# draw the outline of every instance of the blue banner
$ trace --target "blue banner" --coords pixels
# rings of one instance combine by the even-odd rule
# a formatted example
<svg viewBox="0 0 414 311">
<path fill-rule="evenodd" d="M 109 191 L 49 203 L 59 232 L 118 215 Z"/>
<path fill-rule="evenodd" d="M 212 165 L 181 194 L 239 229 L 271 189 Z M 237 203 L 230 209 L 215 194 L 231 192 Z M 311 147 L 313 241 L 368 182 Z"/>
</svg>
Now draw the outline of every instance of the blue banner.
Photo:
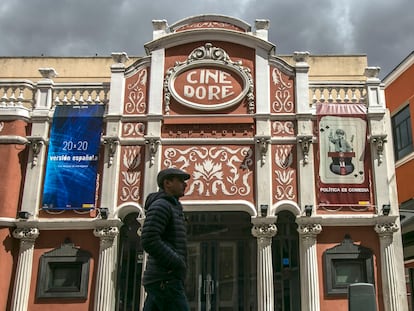
<svg viewBox="0 0 414 311">
<path fill-rule="evenodd" d="M 44 187 L 42 209 L 90 209 L 95 207 L 96 188 L 96 184 L 99 150 L 103 123 L 104 105 L 84 105 L 60 106 L 55 107 L 54 117 L 51 130 Z"/>
</svg>

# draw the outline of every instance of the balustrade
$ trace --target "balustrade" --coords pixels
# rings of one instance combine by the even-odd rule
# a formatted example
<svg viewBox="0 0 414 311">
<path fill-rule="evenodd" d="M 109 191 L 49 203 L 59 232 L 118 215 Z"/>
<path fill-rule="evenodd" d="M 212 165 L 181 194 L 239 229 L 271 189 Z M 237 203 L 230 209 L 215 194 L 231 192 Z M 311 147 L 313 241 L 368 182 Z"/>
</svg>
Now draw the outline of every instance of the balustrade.
<svg viewBox="0 0 414 311">
<path fill-rule="evenodd" d="M 309 86 L 311 100 L 312 104 L 321 103 L 366 103 L 366 87 L 365 83 L 354 82 L 342 83 L 323 82 L 315 83 L 311 82 Z"/>
<path fill-rule="evenodd" d="M 21 107 L 32 108 L 34 103 L 35 86 L 32 82 L 19 80 L 21 81 L 0 81 L 0 107 Z"/>
<path fill-rule="evenodd" d="M 73 84 L 55 84 L 53 91 L 53 97 L 55 105 L 75 105 L 98 104 L 107 104 L 109 97 L 109 84 L 105 84 L 99 83 L 94 84 L 88 83 L 89 84 L 75 83 L 77 84 L 71 83 Z"/>
</svg>

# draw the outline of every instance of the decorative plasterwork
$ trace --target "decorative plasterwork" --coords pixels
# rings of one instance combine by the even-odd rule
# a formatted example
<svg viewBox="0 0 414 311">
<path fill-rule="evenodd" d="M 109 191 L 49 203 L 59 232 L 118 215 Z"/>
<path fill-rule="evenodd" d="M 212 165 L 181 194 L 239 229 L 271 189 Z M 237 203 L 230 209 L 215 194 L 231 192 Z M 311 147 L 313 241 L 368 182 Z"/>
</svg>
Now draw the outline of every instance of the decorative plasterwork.
<svg viewBox="0 0 414 311">
<path fill-rule="evenodd" d="M 262 167 L 264 165 L 266 161 L 266 157 L 268 149 L 268 147 L 270 143 L 270 138 L 269 136 L 266 136 L 262 137 L 257 137 L 256 139 L 256 143 L 258 146 L 261 158 L 261 163 Z"/>
<path fill-rule="evenodd" d="M 303 156 L 303 164 L 308 164 L 309 160 L 309 154 L 310 146 L 313 141 L 313 136 L 311 135 L 298 135 L 297 137 L 297 141 L 300 146 L 302 150 Z"/>
<path fill-rule="evenodd" d="M 117 149 L 118 144 L 119 146 L 119 141 L 117 137 L 104 137 L 103 140 L 104 145 L 108 146 L 107 147 L 108 153 L 108 166 L 111 166 L 113 163 L 113 159 Z"/>
<path fill-rule="evenodd" d="M 159 137 L 146 137 L 145 139 L 145 143 L 149 146 L 150 164 L 150 166 L 154 165 L 155 158 L 156 152 L 157 154 L 159 143 L 160 145 L 160 141 Z"/>
<path fill-rule="evenodd" d="M 141 176 L 141 172 L 140 167 L 142 162 L 141 147 L 131 146 L 126 146 L 121 148 L 122 162 L 120 176 L 119 200 L 123 203 L 128 201 L 135 202 L 139 202 L 140 196 Z"/>
<path fill-rule="evenodd" d="M 182 62 L 177 62 L 175 66 L 169 69 L 166 74 L 164 81 L 165 114 L 169 114 L 170 108 L 170 100 L 172 96 L 180 103 L 190 108 L 205 111 L 211 111 L 224 109 L 232 106 L 240 102 L 245 96 L 247 99 L 248 113 L 254 113 L 254 85 L 250 70 L 249 68 L 242 66 L 241 61 L 233 62 L 225 51 L 221 48 L 215 47 L 210 43 L 206 43 L 206 44 L 195 49 L 191 52 L 186 61 Z M 191 69 L 203 68 L 207 66 L 212 66 L 216 68 L 226 70 L 234 73 L 243 80 L 243 90 L 236 96 L 227 101 L 215 104 L 205 105 L 193 102 L 182 97 L 176 90 L 174 86 L 174 82 L 179 75 Z"/>
<path fill-rule="evenodd" d="M 293 88 L 293 83 L 289 81 L 289 77 L 284 74 L 277 68 L 273 67 L 271 70 L 271 97 L 273 100 L 271 105 L 272 113 L 293 113 L 295 107 L 294 103 Z"/>
<path fill-rule="evenodd" d="M 128 123 L 123 123 L 122 128 L 122 137 L 128 137 L 132 138 L 139 137 L 143 137 L 145 133 L 145 128 L 146 128 L 145 124 L 141 122 L 136 123 L 130 122 L 126 122 Z"/>
<path fill-rule="evenodd" d="M 36 166 L 38 161 L 38 156 L 40 152 L 42 147 L 45 143 L 45 139 L 41 137 L 27 137 L 29 142 L 29 145 L 32 149 L 32 166 Z"/>
<path fill-rule="evenodd" d="M 291 121 L 273 121 L 271 124 L 272 132 L 272 136 L 282 136 L 284 137 L 289 136 L 294 136 L 295 132 L 295 123 Z"/>
<path fill-rule="evenodd" d="M 124 114 L 145 114 L 147 107 L 146 98 L 147 93 L 148 71 L 147 67 L 141 69 L 132 77 L 126 80 L 125 97 Z"/>
<path fill-rule="evenodd" d="M 274 183 L 272 188 L 274 189 L 274 199 L 278 201 L 284 199 L 291 200 L 295 200 L 297 196 L 296 193 L 296 170 L 292 167 L 293 161 L 293 153 L 294 145 L 278 145 L 273 148 L 274 160 Z"/>
<path fill-rule="evenodd" d="M 276 224 L 263 224 L 259 225 L 254 225 L 251 230 L 253 236 L 255 236 L 258 240 L 258 242 L 259 246 L 263 245 L 267 245 L 271 240 L 277 233 L 277 228 Z"/>
<path fill-rule="evenodd" d="M 375 144 L 375 147 L 377 151 L 378 158 L 378 162 L 380 165 L 383 161 L 383 155 L 384 145 L 387 141 L 386 139 L 387 135 L 385 134 L 383 135 L 374 135 L 370 137 L 370 139 L 371 143 Z"/>
<path fill-rule="evenodd" d="M 198 198 L 200 196 L 208 197 L 213 196 L 220 198 L 229 198 L 233 196 L 247 197 L 252 196 L 253 189 L 251 187 L 252 183 L 254 159 L 254 153 L 252 147 L 248 146 L 241 147 L 239 146 L 216 146 L 206 147 L 197 146 L 193 147 L 185 147 L 179 148 L 168 147 L 163 150 L 163 167 L 176 167 L 184 170 L 191 174 L 191 178 L 187 182 L 186 197 L 194 196 Z"/>
<path fill-rule="evenodd" d="M 36 240 L 40 233 L 38 228 L 34 227 L 30 228 L 18 228 L 13 231 L 13 233 L 12 233 L 14 238 L 22 240 L 30 241 L 34 242 L 34 240 Z"/>
</svg>

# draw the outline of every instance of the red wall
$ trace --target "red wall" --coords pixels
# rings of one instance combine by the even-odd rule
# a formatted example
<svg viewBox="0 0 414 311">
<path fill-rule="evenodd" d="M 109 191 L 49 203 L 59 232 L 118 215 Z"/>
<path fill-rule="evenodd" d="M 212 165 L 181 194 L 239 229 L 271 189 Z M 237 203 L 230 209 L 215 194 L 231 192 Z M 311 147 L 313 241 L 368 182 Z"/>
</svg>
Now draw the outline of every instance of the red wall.
<svg viewBox="0 0 414 311">
<path fill-rule="evenodd" d="M 393 116 L 397 110 L 405 106 L 409 103 L 410 105 L 411 127 L 414 132 L 414 65 L 412 65 L 385 89 L 386 104 Z M 414 161 L 412 161 L 396 167 L 396 176 L 398 192 L 398 196 L 399 204 L 414 197 L 414 190 L 409 186 L 412 182 L 412 178 L 414 170 Z"/>
<path fill-rule="evenodd" d="M 28 310 L 33 311 L 74 311 L 72 310 L 83 311 L 93 310 L 94 297 L 95 291 L 95 281 L 97 273 L 97 264 L 99 256 L 99 239 L 94 236 L 92 230 L 78 231 L 80 230 L 70 231 L 46 231 L 42 230 L 36 241 L 33 260 L 33 267 Z M 90 265 L 90 270 L 88 292 L 88 299 L 44 299 L 36 300 L 35 296 L 40 258 L 43 254 L 61 246 L 67 237 L 74 245 L 74 246 L 89 252 L 91 254 Z"/>
<path fill-rule="evenodd" d="M 10 228 L 0 228 L 0 261 L 2 269 L 1 271 L 0 286 L 0 310 L 10 310 L 10 305 L 14 279 L 13 276 L 15 268 L 15 263 L 17 260 L 17 255 L 18 251 L 19 241 L 13 238 L 11 234 Z"/>
<path fill-rule="evenodd" d="M 384 311 L 382 289 L 380 265 L 380 251 L 379 238 L 373 227 L 331 227 L 323 226 L 322 232 L 317 237 L 317 251 L 319 272 L 320 296 L 320 310 L 348 311 L 348 300 L 346 296 L 330 295 L 326 295 L 324 281 L 323 254 L 326 250 L 338 245 L 343 241 L 346 234 L 349 234 L 354 243 L 368 248 L 372 250 L 374 258 L 374 270 L 375 286 L 377 301 L 378 311 Z"/>
</svg>

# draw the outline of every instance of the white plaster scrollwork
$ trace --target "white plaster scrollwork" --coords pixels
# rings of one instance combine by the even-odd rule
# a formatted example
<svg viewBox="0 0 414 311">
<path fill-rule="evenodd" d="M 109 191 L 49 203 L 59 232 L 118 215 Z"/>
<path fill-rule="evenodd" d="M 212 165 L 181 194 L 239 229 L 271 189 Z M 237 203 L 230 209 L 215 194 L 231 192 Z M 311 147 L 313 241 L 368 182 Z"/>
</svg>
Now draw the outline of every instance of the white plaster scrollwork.
<svg viewBox="0 0 414 311">
<path fill-rule="evenodd" d="M 40 233 L 38 228 L 18 228 L 14 230 L 12 234 L 14 238 L 19 239 L 23 241 L 29 241 L 34 242 L 39 235 Z"/>
<path fill-rule="evenodd" d="M 272 109 L 273 107 L 274 112 L 293 112 L 294 108 L 293 98 L 290 91 L 293 87 L 292 83 L 285 82 L 282 77 L 282 72 L 277 68 L 272 69 L 272 82 L 277 88 L 274 94 L 274 100 L 272 104 Z"/>
<path fill-rule="evenodd" d="M 393 222 L 391 223 L 386 223 L 376 224 L 374 230 L 381 236 L 393 236 L 391 235 L 399 230 L 399 225 Z"/>
<path fill-rule="evenodd" d="M 322 228 L 321 224 L 301 224 L 303 225 L 299 225 L 297 231 L 298 231 L 300 235 L 305 237 L 307 236 L 312 237 L 317 235 L 322 232 Z"/>
<path fill-rule="evenodd" d="M 103 228 L 98 228 L 94 229 L 94 236 L 99 238 L 102 241 L 113 241 L 118 234 L 119 234 L 119 230 L 118 227 L 101 227 Z"/>
<path fill-rule="evenodd" d="M 257 224 L 252 227 L 251 231 L 253 236 L 257 238 L 258 240 L 258 244 L 261 245 L 265 245 L 269 244 L 270 240 L 276 235 L 277 231 L 277 226 L 274 224 Z"/>
<path fill-rule="evenodd" d="M 45 143 L 45 142 L 44 138 L 40 137 L 28 137 L 29 145 L 31 146 L 32 150 L 32 166 L 36 166 L 38 162 L 38 156 L 40 152 L 42 147 Z"/>
<path fill-rule="evenodd" d="M 125 112 L 129 114 L 136 113 L 141 113 L 139 114 L 145 113 L 147 107 L 146 100 L 146 91 L 148 75 L 147 67 L 138 71 L 136 81 L 126 86 L 127 90 L 129 91 L 125 105 Z"/>
<path fill-rule="evenodd" d="M 192 167 L 192 177 L 188 182 L 188 188 L 185 195 L 190 195 L 194 194 L 208 196 L 216 195 L 220 193 L 226 196 L 231 196 L 236 195 L 243 196 L 247 196 L 251 194 L 251 183 L 250 179 L 253 171 L 253 157 L 254 153 L 251 147 L 228 147 L 224 146 L 218 147 L 197 147 L 183 149 L 169 148 L 164 149 L 164 161 L 163 163 L 165 167 L 175 167 L 186 170 Z"/>
<path fill-rule="evenodd" d="M 141 177 L 141 173 L 138 168 L 141 163 L 141 154 L 138 148 L 132 146 L 128 146 L 124 148 L 122 159 L 124 168 L 126 169 L 121 172 L 122 178 L 122 184 L 120 199 L 124 202 L 131 200 L 135 202 L 139 200 L 140 196 L 139 188 Z"/>
<path fill-rule="evenodd" d="M 275 150 L 274 160 L 276 167 L 275 173 L 276 177 L 275 198 L 278 200 L 284 199 L 288 199 L 292 200 L 296 197 L 294 186 L 294 175 L 295 171 L 291 167 L 293 161 L 292 146 L 277 146 Z"/>
<path fill-rule="evenodd" d="M 0 132 L 3 130 L 5 122 L 4 124 L 3 120 L 1 123 L 0 121 Z"/>
<path fill-rule="evenodd" d="M 270 137 L 260 137 L 256 139 L 256 142 L 258 146 L 260 153 L 261 159 L 261 163 L 262 167 L 264 165 L 266 161 L 266 157 L 268 150 L 268 149 L 270 142 Z"/>
<path fill-rule="evenodd" d="M 108 166 L 111 166 L 113 163 L 113 159 L 117 149 L 118 144 L 119 146 L 119 142 L 118 138 L 114 137 L 104 137 L 103 142 L 107 147 L 108 153 Z"/>
<path fill-rule="evenodd" d="M 155 137 L 147 137 L 145 138 L 145 142 L 149 147 L 150 162 L 150 166 L 154 166 L 155 156 L 158 150 L 158 146 L 159 146 L 161 142 L 159 138 Z"/>
<path fill-rule="evenodd" d="M 302 150 L 303 156 L 303 163 L 304 165 L 309 163 L 309 154 L 310 146 L 313 141 L 313 136 L 309 135 L 310 136 L 305 135 L 301 135 L 297 137 L 297 141 L 300 146 Z"/>
<path fill-rule="evenodd" d="M 383 161 L 383 157 L 384 145 L 387 141 L 386 139 L 387 135 L 383 134 L 385 135 L 375 135 L 371 136 L 370 141 L 374 144 L 377 151 L 378 158 L 378 162 L 380 165 Z"/>
</svg>

